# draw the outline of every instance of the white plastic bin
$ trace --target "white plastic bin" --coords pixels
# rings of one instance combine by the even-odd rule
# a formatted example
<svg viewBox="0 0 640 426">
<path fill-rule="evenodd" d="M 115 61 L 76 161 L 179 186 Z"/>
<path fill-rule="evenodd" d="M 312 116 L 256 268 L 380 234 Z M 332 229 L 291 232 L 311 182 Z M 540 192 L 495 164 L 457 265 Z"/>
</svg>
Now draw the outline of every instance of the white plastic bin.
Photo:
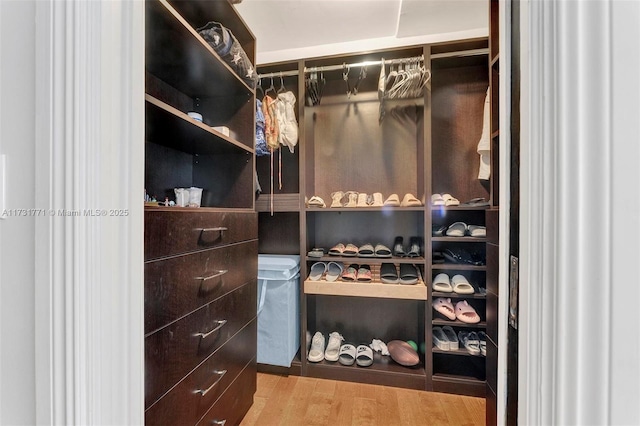
<svg viewBox="0 0 640 426">
<path fill-rule="evenodd" d="M 299 339 L 300 330 L 299 315 L 299 283 L 300 255 L 266 255 L 260 254 L 258 264 L 258 327 L 257 350 L 257 363 L 289 367 L 300 346 Z"/>
</svg>

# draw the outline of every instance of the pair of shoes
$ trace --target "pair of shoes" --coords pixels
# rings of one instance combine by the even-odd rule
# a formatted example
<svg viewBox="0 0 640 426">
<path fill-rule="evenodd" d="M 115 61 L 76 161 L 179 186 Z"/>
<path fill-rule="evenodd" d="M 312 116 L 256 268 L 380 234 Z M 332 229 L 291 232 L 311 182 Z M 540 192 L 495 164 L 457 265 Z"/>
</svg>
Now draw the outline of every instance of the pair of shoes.
<svg viewBox="0 0 640 426">
<path fill-rule="evenodd" d="M 433 309 L 448 319 L 453 321 L 457 319 L 462 322 L 470 324 L 480 323 L 481 318 L 475 310 L 473 306 L 469 305 L 466 300 L 458 301 L 454 307 L 450 298 L 436 298 L 432 303 Z"/>
<path fill-rule="evenodd" d="M 369 265 L 363 265 L 351 264 L 342 272 L 341 279 L 342 281 L 355 282 L 353 281 L 364 282 L 372 282 L 372 276 L 371 269 Z"/>
<path fill-rule="evenodd" d="M 445 292 L 449 293 L 454 292 L 458 294 L 473 294 L 475 291 L 474 287 L 468 282 L 467 278 L 459 274 L 455 275 L 450 279 L 446 273 L 440 273 L 432 280 L 432 287 L 434 291 Z"/>
<path fill-rule="evenodd" d="M 491 204 L 485 198 L 481 197 L 477 198 L 474 198 L 468 201 L 461 204 L 461 205 L 473 207 L 479 207 L 488 206 Z"/>
<path fill-rule="evenodd" d="M 395 264 L 391 263 L 382 263 L 380 270 L 380 278 L 382 283 L 389 284 L 397 284 L 412 285 L 418 283 L 419 273 L 417 267 L 411 264 L 400 264 L 399 269 L 399 274 Z"/>
<path fill-rule="evenodd" d="M 409 248 L 406 252 L 403 243 L 403 236 L 397 236 L 394 241 L 393 248 L 393 255 L 400 257 L 420 257 L 422 252 L 422 237 L 410 237 L 409 242 Z"/>
<path fill-rule="evenodd" d="M 341 263 L 333 262 L 316 262 L 311 266 L 309 275 L 308 279 L 312 281 L 320 281 L 324 274 L 326 281 L 331 282 L 335 281 L 342 275 L 343 271 L 343 266 Z"/>
<path fill-rule="evenodd" d="M 359 252 L 359 248 L 353 244 L 349 243 L 346 246 L 342 243 L 338 243 L 330 249 L 328 254 L 332 256 L 336 256 L 353 257 L 357 256 Z"/>
<path fill-rule="evenodd" d="M 458 334 L 458 339 L 471 355 L 480 355 L 482 351 L 481 352 L 481 347 L 480 338 L 477 332 L 473 331 L 470 332 L 466 331 L 460 331 Z M 486 340 L 485 342 L 485 355 L 486 353 Z"/>
<path fill-rule="evenodd" d="M 359 207 L 379 207 L 383 206 L 382 195 L 381 193 L 377 192 L 370 195 L 366 193 L 360 193 L 356 191 L 336 191 L 331 194 L 332 199 L 332 203 L 330 207 L 335 208 L 346 207 L 350 208 Z"/>
<path fill-rule="evenodd" d="M 393 193 L 384 201 L 383 205 L 391 207 L 417 207 L 422 206 L 422 202 L 416 198 L 412 193 L 406 193 L 401 202 L 397 193 Z"/>
<path fill-rule="evenodd" d="M 457 350 L 459 347 L 459 343 L 458 338 L 455 332 L 451 326 L 446 326 L 442 327 L 434 327 L 432 331 L 432 339 L 437 348 L 444 351 Z"/>
<path fill-rule="evenodd" d="M 325 336 L 320 332 L 316 332 L 312 339 L 307 359 L 311 362 L 319 362 L 325 359 L 328 361 L 336 361 L 338 360 L 341 343 L 345 339 L 337 332 L 333 332 L 329 334 L 329 340 L 325 351 Z"/>
<path fill-rule="evenodd" d="M 478 237 L 486 237 L 486 227 L 477 225 L 468 225 L 463 222 L 455 222 L 449 226 L 446 231 L 446 236 L 459 237 L 467 236 Z"/>
<path fill-rule="evenodd" d="M 445 236 L 445 234 L 448 228 L 447 226 L 438 224 L 432 224 L 432 236 L 436 237 L 440 237 Z"/>
<path fill-rule="evenodd" d="M 431 197 L 431 202 L 432 206 L 456 206 L 460 204 L 459 200 L 447 193 L 443 194 L 433 194 Z"/>
<path fill-rule="evenodd" d="M 306 203 L 308 208 L 309 207 L 317 207 L 324 208 L 327 206 L 326 205 L 324 201 L 321 197 L 313 195 Z"/>
<path fill-rule="evenodd" d="M 373 351 L 369 346 L 361 344 L 356 347 L 351 344 L 343 344 L 340 349 L 338 360 L 342 365 L 349 366 L 355 364 L 361 367 L 367 367 L 373 365 Z"/>
</svg>

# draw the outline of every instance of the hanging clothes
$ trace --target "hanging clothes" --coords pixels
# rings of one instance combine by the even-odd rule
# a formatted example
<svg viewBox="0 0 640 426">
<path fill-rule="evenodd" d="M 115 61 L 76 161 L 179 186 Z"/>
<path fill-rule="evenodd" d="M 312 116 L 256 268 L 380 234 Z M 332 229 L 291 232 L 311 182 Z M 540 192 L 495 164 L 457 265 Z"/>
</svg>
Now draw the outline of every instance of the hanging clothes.
<svg viewBox="0 0 640 426">
<path fill-rule="evenodd" d="M 385 114 L 385 100 L 386 92 L 385 94 L 386 88 L 386 80 L 385 61 L 383 57 L 381 60 L 381 69 L 378 82 L 378 98 L 380 103 L 379 106 L 379 124 L 381 124 L 384 118 Z"/>
<path fill-rule="evenodd" d="M 262 106 L 262 102 L 258 98 L 256 101 L 256 140 L 255 144 L 256 156 L 260 156 L 269 155 L 269 151 L 267 147 L 265 135 L 265 117 L 263 113 Z"/>
<path fill-rule="evenodd" d="M 484 105 L 483 122 L 483 128 L 481 136 L 477 146 L 477 152 L 480 156 L 480 163 L 478 177 L 479 180 L 489 180 L 491 168 L 490 161 L 490 88 L 488 88 L 486 94 Z"/>
<path fill-rule="evenodd" d="M 279 130 L 276 114 L 275 100 L 268 95 L 264 97 L 262 104 L 262 109 L 265 120 L 265 131 L 266 143 L 271 152 L 275 151 L 279 148 L 279 144 L 278 140 Z"/>
<path fill-rule="evenodd" d="M 290 91 L 278 94 L 276 105 L 276 113 L 279 129 L 279 141 L 280 145 L 287 146 L 292 154 L 293 153 L 298 141 L 298 124 L 295 115 L 294 107 L 296 100 L 295 95 Z"/>
</svg>

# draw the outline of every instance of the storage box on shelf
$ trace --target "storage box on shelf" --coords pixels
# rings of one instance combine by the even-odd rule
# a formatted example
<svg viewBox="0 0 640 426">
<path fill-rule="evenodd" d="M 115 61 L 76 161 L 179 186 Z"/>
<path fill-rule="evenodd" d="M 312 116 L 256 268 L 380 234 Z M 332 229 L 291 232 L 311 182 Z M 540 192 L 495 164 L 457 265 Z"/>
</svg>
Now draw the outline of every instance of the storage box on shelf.
<svg viewBox="0 0 640 426">
<path fill-rule="evenodd" d="M 255 40 L 231 4 L 225 1 L 146 1 L 145 189 L 158 200 L 175 199 L 174 188 L 203 187 L 201 207 L 145 206 L 145 420 L 147 424 L 195 424 L 214 415 L 217 420 L 236 424 L 252 404 L 256 378 L 256 327 L 257 217 L 254 211 L 253 174 L 254 91 L 226 64 L 196 32 L 195 28 L 213 19 L 231 26 L 251 58 L 255 57 Z M 204 119 L 199 121 L 186 114 L 197 109 Z M 230 132 L 222 131 L 213 126 L 227 126 Z"/>
</svg>

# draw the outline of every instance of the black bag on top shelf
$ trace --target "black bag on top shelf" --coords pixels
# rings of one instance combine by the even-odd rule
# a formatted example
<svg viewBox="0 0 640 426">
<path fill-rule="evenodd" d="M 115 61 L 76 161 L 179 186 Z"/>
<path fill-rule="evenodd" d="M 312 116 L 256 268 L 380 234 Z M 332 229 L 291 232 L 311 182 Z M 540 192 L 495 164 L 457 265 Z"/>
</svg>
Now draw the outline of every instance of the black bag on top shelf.
<svg viewBox="0 0 640 426">
<path fill-rule="evenodd" d="M 258 80 L 258 76 L 256 71 L 248 56 L 231 31 L 218 22 L 211 21 L 204 26 L 196 30 L 203 38 L 214 50 L 251 88 L 255 89 Z"/>
</svg>

